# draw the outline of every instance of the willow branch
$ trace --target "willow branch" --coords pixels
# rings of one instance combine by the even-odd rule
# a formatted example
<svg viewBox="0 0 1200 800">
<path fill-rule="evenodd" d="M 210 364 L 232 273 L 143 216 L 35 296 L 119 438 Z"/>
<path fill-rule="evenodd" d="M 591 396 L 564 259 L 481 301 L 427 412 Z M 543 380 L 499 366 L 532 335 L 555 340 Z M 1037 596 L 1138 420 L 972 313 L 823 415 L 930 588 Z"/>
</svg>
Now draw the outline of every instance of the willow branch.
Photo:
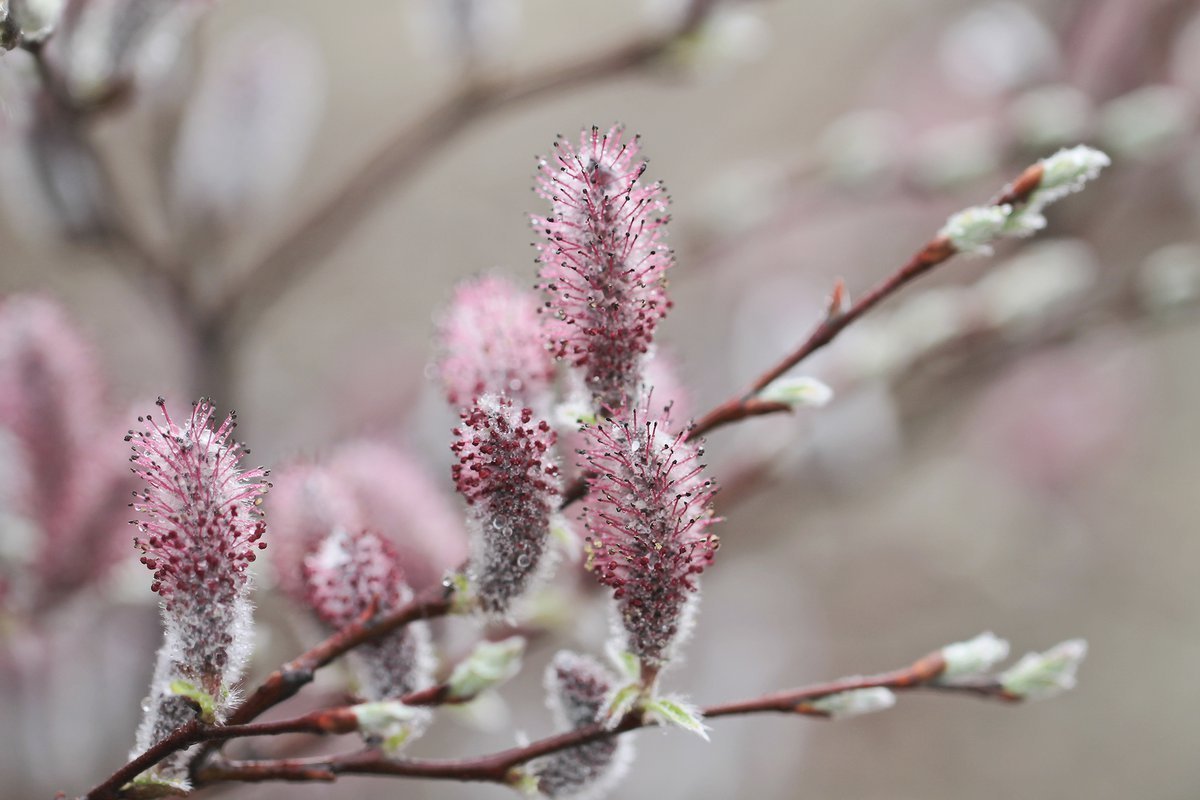
<svg viewBox="0 0 1200 800">
<path fill-rule="evenodd" d="M 433 589 L 392 612 L 379 616 L 370 613 L 358 621 L 339 630 L 320 643 L 273 672 L 231 713 L 228 721 L 232 724 L 248 723 L 268 709 L 291 697 L 312 680 L 317 670 L 362 644 L 375 640 L 390 632 L 413 622 L 444 616 L 453 609 L 452 593 L 439 585 Z"/>
<path fill-rule="evenodd" d="M 698 420 L 689 434 L 689 438 L 699 437 L 719 427 L 753 416 L 790 411 L 792 407 L 786 404 L 766 402 L 756 396 L 775 380 L 830 343 L 844 330 L 902 288 L 951 258 L 958 252 L 947 237 L 939 235 L 929 241 L 903 265 L 871 289 L 848 308 L 840 309 L 845 290 L 840 282 L 836 285 L 829 308 L 822 321 L 802 344 L 765 371 L 744 391 L 715 407 Z M 1021 205 L 1038 188 L 1043 176 L 1042 164 L 1035 164 L 1027 169 L 1011 184 L 991 201 L 992 205 Z"/>
<path fill-rule="evenodd" d="M 83 800 L 113 800 L 121 796 L 121 789 L 139 775 L 173 754 L 199 743 L 209 741 L 223 741 L 234 738 L 281 735 L 291 733 L 334 734 L 354 732 L 358 727 L 357 716 L 348 706 L 321 710 L 294 719 L 263 723 L 236 725 L 209 725 L 196 719 L 184 725 L 113 773 L 110 777 L 83 796 Z"/>
<path fill-rule="evenodd" d="M 516 768 L 533 760 L 592 742 L 661 723 L 637 710 L 623 717 L 615 726 L 591 725 L 488 755 L 464 759 L 394 759 L 372 749 L 340 756 L 297 759 L 230 761 L 209 764 L 196 773 L 197 786 L 232 781 L 242 782 L 334 780 L 342 774 L 376 775 L 514 784 L 520 777 Z M 1015 703 L 1019 698 L 1005 691 L 996 680 L 984 679 L 970 683 L 943 684 L 936 682 L 946 666 L 939 650 L 905 668 L 867 677 L 846 678 L 746 700 L 711 706 L 702 711 L 706 719 L 764 713 L 783 713 L 826 718 L 829 714 L 812 704 L 822 698 L 858 689 L 887 688 L 896 691 L 931 690 Z"/>
<path fill-rule="evenodd" d="M 272 736 L 297 733 L 323 735 L 351 733 L 359 729 L 359 719 L 351 705 L 317 710 L 296 718 L 271 722 L 212 725 L 195 720 L 184 725 L 118 770 L 101 784 L 84 796 L 82 800 L 110 800 L 121 796 L 120 789 L 139 775 L 173 754 L 203 742 L 218 743 L 237 738 Z M 450 700 L 450 687 L 444 683 L 412 692 L 397 701 L 409 707 L 440 705 Z"/>
<path fill-rule="evenodd" d="M 715 0 L 692 0 L 679 25 L 669 32 L 624 43 L 601 52 L 543 67 L 523 77 L 479 79 L 467 84 L 388 140 L 379 150 L 365 159 L 342 185 L 303 216 L 241 279 L 232 281 L 209 312 L 215 326 L 241 330 L 253 324 L 263 310 L 337 248 L 396 183 L 412 175 L 474 122 L 489 114 L 554 93 L 598 83 L 652 65 L 681 39 L 696 32 L 709 16 Z"/>
</svg>

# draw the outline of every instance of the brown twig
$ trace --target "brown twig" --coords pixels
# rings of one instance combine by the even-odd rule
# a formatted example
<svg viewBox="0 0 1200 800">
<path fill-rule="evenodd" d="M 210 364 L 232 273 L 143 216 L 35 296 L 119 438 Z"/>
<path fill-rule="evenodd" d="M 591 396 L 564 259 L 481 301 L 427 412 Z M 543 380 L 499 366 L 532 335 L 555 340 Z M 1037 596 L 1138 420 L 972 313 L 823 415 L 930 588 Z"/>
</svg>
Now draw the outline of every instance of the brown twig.
<svg viewBox="0 0 1200 800">
<path fill-rule="evenodd" d="M 203 742 L 219 743 L 236 738 L 271 736 L 294 733 L 304 733 L 324 735 L 351 733 L 359 729 L 358 717 L 352 707 L 344 706 L 317 710 L 296 718 L 273 722 L 213 725 L 208 725 L 198 720 L 186 724 L 128 763 L 84 796 L 82 800 L 107 800 L 120 796 L 119 790 L 139 775 L 171 755 Z M 450 690 L 448 684 L 438 684 L 428 688 L 412 692 L 399 699 L 400 703 L 411 707 L 440 705 L 447 701 Z"/>
<path fill-rule="evenodd" d="M 320 758 L 246 761 L 229 761 L 207 765 L 196 774 L 197 786 L 232 781 L 246 782 L 287 781 L 331 780 L 342 774 L 378 775 L 502 783 L 513 783 L 521 777 L 514 769 L 535 759 L 595 741 L 660 723 L 638 710 L 625 716 L 614 726 L 592 725 L 545 738 L 526 745 L 475 758 L 450 760 L 389 758 L 374 749 L 346 755 Z M 905 668 L 873 676 L 848 678 L 741 701 L 711 706 L 702 711 L 706 719 L 760 713 L 787 713 L 826 718 L 828 713 L 812 704 L 822 698 L 848 691 L 871 688 L 888 688 L 896 691 L 929 690 L 969 695 L 1012 703 L 1021 699 L 1008 693 L 994 680 L 986 679 L 964 684 L 941 684 L 936 681 L 946 666 L 939 650 Z"/>
<path fill-rule="evenodd" d="M 334 734 L 354 732 L 358 727 L 358 720 L 353 711 L 346 707 L 319 710 L 294 719 L 273 722 L 237 725 L 208 725 L 198 720 L 187 723 L 113 773 L 110 777 L 83 796 L 83 800 L 111 800 L 121 796 L 121 789 L 136 777 L 171 755 L 201 742 L 260 736 L 272 736 L 291 733 Z"/>
<path fill-rule="evenodd" d="M 412 622 L 444 616 L 452 610 L 453 600 L 451 591 L 438 586 L 393 612 L 377 617 L 368 614 L 358 622 L 339 630 L 317 645 L 281 667 L 266 678 L 238 707 L 229 717 L 230 724 L 248 723 L 268 709 L 292 696 L 313 679 L 315 671 L 362 644 L 371 641 Z"/>
<path fill-rule="evenodd" d="M 910 260 L 871 289 L 848 308 L 842 308 L 845 291 L 843 284 L 836 284 L 823 319 L 802 344 L 763 373 L 742 393 L 718 405 L 698 420 L 689 434 L 690 438 L 699 437 L 721 426 L 752 416 L 789 411 L 790 405 L 766 402 L 756 397 L 762 390 L 810 356 L 830 343 L 844 330 L 903 287 L 951 258 L 957 251 L 948 238 L 938 235 L 926 243 Z M 991 201 L 992 205 L 1018 205 L 1024 203 L 1040 184 L 1044 167 L 1039 163 L 1029 167 Z"/>
</svg>

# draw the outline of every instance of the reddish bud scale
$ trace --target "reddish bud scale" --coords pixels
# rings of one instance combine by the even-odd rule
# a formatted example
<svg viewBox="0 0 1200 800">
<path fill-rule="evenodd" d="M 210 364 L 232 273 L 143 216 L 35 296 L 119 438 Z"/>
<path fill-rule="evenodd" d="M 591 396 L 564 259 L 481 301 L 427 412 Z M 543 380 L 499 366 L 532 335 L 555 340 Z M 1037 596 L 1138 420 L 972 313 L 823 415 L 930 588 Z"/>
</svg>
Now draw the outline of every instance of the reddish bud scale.
<svg viewBox="0 0 1200 800">
<path fill-rule="evenodd" d="M 616 780 L 629 760 L 631 741 L 623 737 L 611 737 L 560 752 L 531 764 L 531 771 L 537 778 L 539 792 L 551 798 L 598 796 Z M 548 701 L 560 727 L 570 730 L 586 727 L 600 720 L 611 692 L 616 688 L 617 682 L 610 672 L 593 659 L 567 651 L 560 651 L 547 669 L 545 679 Z"/>
<path fill-rule="evenodd" d="M 486 393 L 506 395 L 526 404 L 540 406 L 547 401 L 555 370 L 552 357 L 547 349 L 536 295 L 497 275 L 487 275 L 460 284 L 449 307 L 439 324 L 440 348 L 443 354 L 438 364 L 438 372 L 449 402 L 458 407 L 468 406 L 479 396 Z"/>
<path fill-rule="evenodd" d="M 390 541 L 371 531 L 348 532 L 338 529 L 316 544 L 304 560 L 303 567 L 308 603 L 318 617 L 332 629 L 339 629 L 354 622 L 370 610 L 383 614 L 396 610 L 411 599 L 412 594 L 404 579 L 399 553 Z M 428 682 L 429 662 L 427 631 L 420 625 L 410 625 L 360 647 L 355 653 L 362 693 L 369 701 L 399 697 L 421 688 Z"/>
<path fill-rule="evenodd" d="M 686 440 L 686 433 L 670 434 L 668 418 L 650 414 L 650 400 L 643 406 L 587 429 L 589 448 L 582 452 L 593 475 L 583 511 L 589 552 L 588 567 L 602 584 L 613 588 L 626 638 L 626 649 L 648 666 L 659 667 L 669 659 L 671 648 L 687 625 L 687 601 L 698 589 L 698 576 L 713 560 L 719 541 L 708 529 L 716 521 L 710 508 L 716 485 L 703 477 L 702 448 Z"/>
<path fill-rule="evenodd" d="M 486 394 L 470 409 L 461 414 L 462 425 L 454 430 L 457 441 L 450 447 L 460 461 L 451 468 L 456 487 L 471 507 L 470 518 L 473 536 L 470 570 L 478 599 L 486 612 L 503 613 L 531 584 L 546 547 L 550 524 L 560 489 L 559 469 L 552 454 L 556 436 L 547 421 L 535 419 L 531 408 L 519 409 L 508 399 Z"/>
<path fill-rule="evenodd" d="M 540 287 L 546 294 L 547 329 L 554 354 L 584 371 L 585 382 L 598 408 L 618 409 L 635 401 L 644 356 L 649 352 L 657 325 L 671 306 L 665 295 L 665 274 L 674 258 L 663 240 L 667 221 L 665 194 L 660 184 L 640 181 L 647 164 L 638 158 L 639 141 L 622 142 L 622 129 L 615 127 L 603 136 L 596 127 L 583 133 L 577 149 L 564 140 L 557 141 L 553 158 L 541 162 L 536 190 L 553 205 L 549 216 L 531 218 L 542 239 L 538 246 L 542 266 Z"/>
<path fill-rule="evenodd" d="M 264 469 L 240 470 L 238 464 L 243 454 L 242 446 L 230 438 L 236 423 L 233 413 L 217 428 L 210 427 L 214 409 L 206 399 L 194 404 L 190 418 L 181 426 L 172 420 L 161 397 L 162 425 L 151 417 L 139 418 L 149 429 L 130 433 L 125 440 L 133 442 L 132 471 L 147 484 L 132 506 L 139 516 L 135 522 L 140 532 L 134 543 L 142 553 L 141 561 L 155 574 L 151 589 L 161 596 L 165 618 L 180 630 L 182 651 L 174 656 L 180 668 L 214 697 L 219 693 L 234 645 L 232 617 L 248 591 L 247 568 L 266 543 L 261 541 L 265 528 L 258 506 L 267 486 Z"/>
</svg>

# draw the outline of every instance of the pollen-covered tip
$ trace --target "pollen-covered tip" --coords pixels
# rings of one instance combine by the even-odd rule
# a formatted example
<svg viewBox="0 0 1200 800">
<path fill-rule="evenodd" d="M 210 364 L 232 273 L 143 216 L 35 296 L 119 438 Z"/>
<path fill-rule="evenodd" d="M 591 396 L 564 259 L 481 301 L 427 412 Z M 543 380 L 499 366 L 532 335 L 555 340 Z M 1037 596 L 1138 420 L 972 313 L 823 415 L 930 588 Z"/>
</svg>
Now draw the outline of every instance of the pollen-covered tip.
<svg viewBox="0 0 1200 800">
<path fill-rule="evenodd" d="M 166 610 L 184 613 L 233 602 L 247 584 L 246 569 L 266 543 L 261 540 L 266 527 L 258 506 L 267 488 L 265 469 L 241 470 L 242 445 L 232 439 L 236 419 L 231 413 L 218 427 L 212 427 L 213 407 L 206 399 L 195 404 L 189 417 L 181 425 L 172 418 L 160 398 L 161 423 L 151 415 L 141 419 L 147 429 L 130 433 L 133 471 L 146 485 L 133 502 L 140 534 L 134 542 L 143 555 L 140 561 L 155 574 L 152 589 L 162 597 Z"/>
<path fill-rule="evenodd" d="M 557 437 L 547 421 L 535 417 L 531 409 L 516 406 L 511 399 L 484 394 L 471 409 L 464 411 L 451 448 L 459 461 L 451 467 L 455 484 L 470 506 L 469 516 L 472 538 L 469 572 L 476 597 L 484 611 L 503 614 L 530 587 L 544 554 L 560 488 L 559 469 L 552 449 Z"/>
<path fill-rule="evenodd" d="M 508 396 L 523 404 L 538 407 L 547 404 L 555 370 L 553 359 L 546 346 L 536 295 L 499 275 L 486 275 L 461 283 L 439 324 L 439 343 L 442 354 L 436 367 L 449 403 L 461 407 L 469 405 L 481 394 L 489 393 Z"/>
<path fill-rule="evenodd" d="M 412 595 L 400 567 L 400 558 L 391 542 L 373 531 L 348 532 L 339 528 L 317 542 L 303 561 L 308 604 L 319 619 L 334 630 L 352 624 L 370 611 L 383 614 L 396 610 L 410 600 Z M 372 701 L 398 698 L 432 683 L 433 656 L 427 628 L 423 623 L 413 623 L 356 649 L 352 656 L 360 695 Z"/>
<path fill-rule="evenodd" d="M 627 737 L 612 737 L 563 751 L 530 764 L 530 773 L 536 779 L 538 791 L 550 798 L 600 797 L 604 795 L 622 777 L 632 758 L 632 740 Z M 601 719 L 611 693 L 618 685 L 617 679 L 594 659 L 568 651 L 560 651 L 547 668 L 545 678 L 548 703 L 560 728 L 572 730 L 588 726 Z"/>
<path fill-rule="evenodd" d="M 651 349 L 656 328 L 671 306 L 665 294 L 665 275 L 674 258 L 665 241 L 665 225 L 669 220 L 663 186 L 641 180 L 646 167 L 637 138 L 625 142 L 619 126 L 602 133 L 596 127 L 583 132 L 577 147 L 562 139 L 556 143 L 554 156 L 541 161 L 536 190 L 552 205 L 549 214 L 531 218 L 541 240 L 538 244 L 541 267 L 539 287 L 546 295 L 547 333 L 553 353 L 580 370 L 597 410 L 615 410 L 635 402 L 644 359 Z"/>
<path fill-rule="evenodd" d="M 601 583 L 613 589 L 626 642 L 624 649 L 636 655 L 645 666 L 660 667 L 669 660 L 673 647 L 688 629 L 700 573 L 712 562 L 719 543 L 710 529 L 715 520 L 710 504 L 717 487 L 703 475 L 702 448 L 687 440 L 686 433 L 671 434 L 667 417 L 653 414 L 649 404 L 587 429 L 588 447 L 584 455 L 592 476 L 584 507 L 590 568 Z"/>
</svg>

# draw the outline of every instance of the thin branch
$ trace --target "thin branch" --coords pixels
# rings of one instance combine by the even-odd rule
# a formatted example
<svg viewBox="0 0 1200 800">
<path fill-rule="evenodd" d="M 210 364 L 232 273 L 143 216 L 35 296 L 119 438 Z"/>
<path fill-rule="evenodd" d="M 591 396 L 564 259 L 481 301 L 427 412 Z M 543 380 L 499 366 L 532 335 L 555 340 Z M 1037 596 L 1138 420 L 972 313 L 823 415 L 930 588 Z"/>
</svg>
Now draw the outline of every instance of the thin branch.
<svg viewBox="0 0 1200 800">
<path fill-rule="evenodd" d="M 241 330 L 251 325 L 277 298 L 335 250 L 397 182 L 411 176 L 472 123 L 491 113 L 556 92 L 600 82 L 647 66 L 655 62 L 682 38 L 692 34 L 704 23 L 715 4 L 714 0 L 693 0 L 675 30 L 625 43 L 604 51 L 539 69 L 530 75 L 509 79 L 481 80 L 463 87 L 397 134 L 364 161 L 343 184 L 300 219 L 240 280 L 233 280 L 211 308 L 210 316 L 218 326 Z"/>
<path fill-rule="evenodd" d="M 120 790 L 133 779 L 171 755 L 203 742 L 219 743 L 236 738 L 271 736 L 296 733 L 324 735 L 350 733 L 359 729 L 359 718 L 351 706 L 344 706 L 317 710 L 296 718 L 273 722 L 213 725 L 194 720 L 182 726 L 116 771 L 102 783 L 83 796 L 83 800 L 111 800 L 120 796 Z M 450 689 L 443 683 L 413 692 L 398 700 L 406 706 L 435 706 L 445 701 Z"/>
<path fill-rule="evenodd" d="M 758 393 L 817 351 L 829 344 L 844 330 L 909 283 L 951 258 L 958 252 L 947 237 L 940 235 L 930 240 L 906 263 L 862 296 L 846 310 L 840 309 L 844 288 L 840 282 L 836 285 L 830 305 L 822 321 L 801 345 L 763 373 L 741 394 L 728 400 L 714 408 L 698 420 L 689 434 L 689 438 L 696 438 L 724 425 L 752 416 L 790 411 L 788 404 L 765 402 L 757 398 Z M 1021 205 L 1038 188 L 1043 176 L 1043 168 L 1040 163 L 1031 166 L 991 201 L 991 205 Z"/>
<path fill-rule="evenodd" d="M 345 755 L 304 759 L 229 761 L 207 765 L 197 772 L 197 786 L 223 782 L 307 781 L 316 779 L 330 781 L 343 774 L 380 775 L 511 784 L 521 777 L 514 769 L 535 759 L 605 738 L 660 724 L 654 719 L 635 710 L 610 727 L 596 724 L 548 737 L 526 745 L 475 758 L 450 760 L 434 759 L 394 759 L 372 749 Z M 871 688 L 887 688 L 896 691 L 928 690 L 969 695 L 1005 702 L 1015 702 L 1021 699 L 1008 693 L 994 680 L 986 679 L 964 684 L 941 684 L 936 681 L 945 668 L 945 662 L 938 650 L 906 668 L 868 677 L 848 678 L 736 702 L 711 706 L 703 710 L 705 719 L 761 713 L 786 713 L 827 718 L 828 713 L 812 704 L 822 698 L 848 691 Z"/>
<path fill-rule="evenodd" d="M 416 621 L 444 616 L 453 609 L 452 591 L 438 586 L 393 612 L 377 617 L 369 614 L 357 622 L 339 630 L 317 645 L 281 667 L 266 678 L 230 715 L 229 724 L 240 724 L 249 722 L 268 709 L 294 695 L 305 685 L 312 681 L 317 670 L 362 644 L 375 640 L 389 632 Z"/>
</svg>

